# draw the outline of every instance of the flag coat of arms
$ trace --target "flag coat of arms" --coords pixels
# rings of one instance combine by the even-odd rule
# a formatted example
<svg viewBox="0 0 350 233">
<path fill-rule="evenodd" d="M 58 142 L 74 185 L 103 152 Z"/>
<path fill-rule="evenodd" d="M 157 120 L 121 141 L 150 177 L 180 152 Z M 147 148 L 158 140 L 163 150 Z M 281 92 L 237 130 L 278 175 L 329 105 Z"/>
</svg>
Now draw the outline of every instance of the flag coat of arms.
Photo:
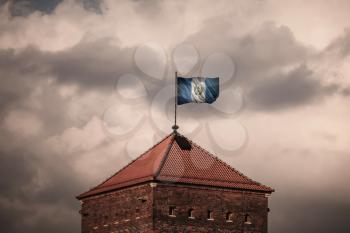
<svg viewBox="0 0 350 233">
<path fill-rule="evenodd" d="M 219 94 L 219 78 L 213 78 L 195 77 L 189 78 L 177 77 L 177 91 L 178 89 L 177 98 L 177 104 L 180 105 L 188 103 L 207 103 L 211 104 L 218 98 Z"/>
</svg>

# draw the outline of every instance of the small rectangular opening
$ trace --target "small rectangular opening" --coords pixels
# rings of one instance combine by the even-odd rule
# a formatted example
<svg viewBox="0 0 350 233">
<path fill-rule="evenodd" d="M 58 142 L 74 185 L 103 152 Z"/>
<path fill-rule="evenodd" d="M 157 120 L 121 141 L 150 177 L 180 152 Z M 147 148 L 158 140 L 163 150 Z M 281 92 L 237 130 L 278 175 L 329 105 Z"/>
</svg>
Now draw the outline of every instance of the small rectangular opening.
<svg viewBox="0 0 350 233">
<path fill-rule="evenodd" d="M 248 225 L 252 224 L 250 215 L 248 214 L 245 215 L 245 220 L 244 224 Z"/>
<path fill-rule="evenodd" d="M 212 210 L 208 210 L 207 213 L 207 219 L 210 220 L 214 220 L 213 215 L 213 211 Z"/>
<path fill-rule="evenodd" d="M 227 212 L 226 215 L 226 221 L 229 222 L 233 222 L 233 213 L 231 212 Z"/>
<path fill-rule="evenodd" d="M 176 207 L 174 206 L 169 206 L 169 213 L 168 211 L 169 216 L 173 216 L 172 217 L 176 216 L 175 213 L 175 211 Z"/>
<path fill-rule="evenodd" d="M 188 214 L 188 218 L 194 219 L 194 210 L 193 209 L 189 209 Z"/>
</svg>

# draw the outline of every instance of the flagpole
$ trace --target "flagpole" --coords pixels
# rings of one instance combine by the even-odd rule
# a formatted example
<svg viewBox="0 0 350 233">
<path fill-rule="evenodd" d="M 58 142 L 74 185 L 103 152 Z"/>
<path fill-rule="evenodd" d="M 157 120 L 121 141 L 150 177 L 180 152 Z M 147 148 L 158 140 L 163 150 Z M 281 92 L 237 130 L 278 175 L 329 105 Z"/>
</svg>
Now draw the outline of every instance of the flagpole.
<svg viewBox="0 0 350 233">
<path fill-rule="evenodd" d="M 178 92 L 177 87 L 178 89 L 177 84 L 177 71 L 175 71 L 175 93 L 174 108 L 174 124 L 172 128 L 176 134 L 177 129 L 179 128 L 177 124 L 177 98 Z"/>
</svg>

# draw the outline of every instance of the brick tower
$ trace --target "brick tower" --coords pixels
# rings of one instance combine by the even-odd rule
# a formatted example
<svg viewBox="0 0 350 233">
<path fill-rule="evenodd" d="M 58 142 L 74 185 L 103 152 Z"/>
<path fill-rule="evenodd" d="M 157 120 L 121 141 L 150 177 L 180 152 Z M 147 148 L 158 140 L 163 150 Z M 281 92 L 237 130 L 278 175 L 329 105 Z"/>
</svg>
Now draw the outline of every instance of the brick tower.
<svg viewBox="0 0 350 233">
<path fill-rule="evenodd" d="M 183 136 L 172 133 L 150 149 L 102 183 L 77 197 L 82 203 L 81 213 L 82 219 L 82 233 L 157 232 L 223 232 L 246 233 L 267 233 L 268 205 L 268 197 L 274 190 L 250 179 Z"/>
</svg>

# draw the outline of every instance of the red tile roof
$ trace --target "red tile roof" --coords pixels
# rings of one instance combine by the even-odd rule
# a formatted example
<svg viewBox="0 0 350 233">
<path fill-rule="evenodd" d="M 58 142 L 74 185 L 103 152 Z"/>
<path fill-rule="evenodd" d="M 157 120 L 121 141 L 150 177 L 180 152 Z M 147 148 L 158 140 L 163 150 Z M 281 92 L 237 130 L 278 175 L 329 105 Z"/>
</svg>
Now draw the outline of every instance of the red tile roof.
<svg viewBox="0 0 350 233">
<path fill-rule="evenodd" d="M 254 181 L 247 177 L 196 144 L 183 136 L 172 133 L 143 154 L 127 165 L 101 184 L 78 196 L 77 198 L 80 199 L 91 196 L 147 181 L 159 181 L 208 186 L 220 187 L 263 192 L 270 193 L 274 191 L 273 189 Z"/>
</svg>

